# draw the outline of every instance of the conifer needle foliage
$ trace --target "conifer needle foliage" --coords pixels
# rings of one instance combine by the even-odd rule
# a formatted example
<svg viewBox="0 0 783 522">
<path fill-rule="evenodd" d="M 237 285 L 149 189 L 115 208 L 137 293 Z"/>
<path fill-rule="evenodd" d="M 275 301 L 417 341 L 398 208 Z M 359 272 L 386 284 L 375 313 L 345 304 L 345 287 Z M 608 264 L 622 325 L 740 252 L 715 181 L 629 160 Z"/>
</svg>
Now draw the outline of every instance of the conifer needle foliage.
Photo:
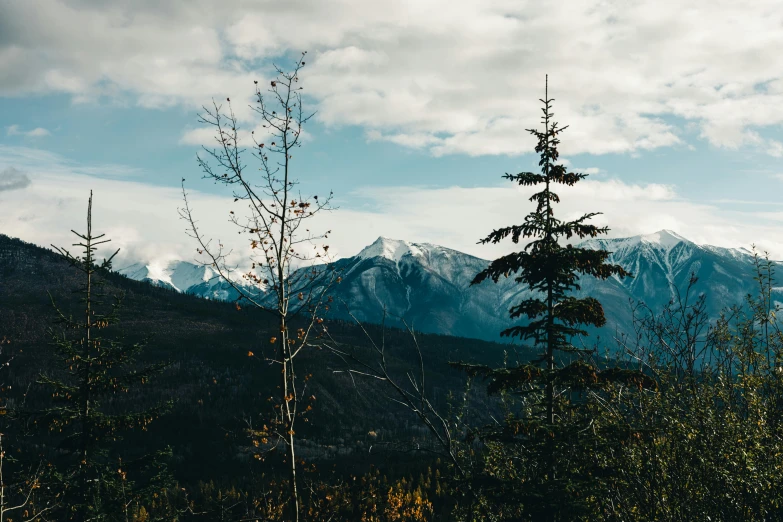
<svg viewBox="0 0 783 522">
<path fill-rule="evenodd" d="M 589 297 L 578 299 L 568 294 L 580 289 L 579 278 L 582 274 L 604 280 L 612 276 L 625 277 L 631 275 L 620 266 L 607 263 L 610 252 L 561 244 L 562 239 L 594 237 L 608 232 L 608 228 L 586 223 L 600 212 L 587 213 L 573 221 L 564 221 L 554 216 L 554 206 L 561 198 L 553 191 L 555 183 L 571 187 L 586 178 L 588 174 L 568 172 L 558 161 L 559 136 L 567 127 L 558 128 L 558 123 L 552 120 L 551 104 L 553 100 L 545 96 L 542 121 L 546 130 L 528 129 L 538 140 L 535 150 L 540 156 L 541 173 L 527 172 L 507 174 L 503 177 L 522 186 L 543 186 L 540 191 L 533 194 L 528 200 L 536 203 L 536 209 L 525 217 L 524 223 L 495 230 L 479 243 L 497 243 L 510 236 L 515 244 L 521 239 L 534 238 L 522 250 L 496 259 L 473 279 L 472 284 L 478 284 L 487 279 L 497 282 L 501 276 L 506 277 L 516 274 L 515 281 L 528 287 L 538 295 L 524 300 L 510 309 L 511 318 L 525 317 L 530 320 L 530 324 L 514 326 L 502 332 L 504 336 L 520 337 L 546 349 L 544 359 L 552 370 L 554 354 L 558 351 L 572 352 L 576 350 L 568 341 L 572 336 L 586 334 L 582 326 L 603 326 L 606 322 L 602 306 L 595 298 Z"/>
<path fill-rule="evenodd" d="M 584 510 L 579 499 L 584 494 L 584 478 L 571 473 L 568 462 L 583 428 L 574 418 L 569 398 L 574 391 L 603 386 L 607 380 L 634 380 L 638 376 L 622 371 L 599 372 L 595 366 L 581 358 L 588 351 L 577 348 L 572 342 L 573 337 L 587 334 L 585 326 L 602 327 L 606 321 L 601 303 L 593 297 L 575 297 L 573 293 L 580 290 L 580 277 L 587 276 L 602 279 L 631 276 L 620 266 L 606 262 L 611 252 L 573 246 L 570 242 L 605 234 L 609 229 L 588 223 L 599 212 L 591 212 L 569 222 L 555 216 L 555 206 L 561 199 L 554 189 L 557 185 L 570 187 L 586 178 L 587 174 L 570 172 L 559 161 L 559 136 L 568 127 L 560 127 L 553 117 L 547 83 L 542 120 L 545 130 L 528 129 L 538 140 L 535 150 L 539 155 L 541 171 L 506 174 L 505 178 L 521 186 L 539 188 L 528 200 L 536 205 L 521 224 L 496 229 L 479 243 L 497 243 L 510 237 L 514 244 L 531 239 L 522 250 L 498 258 L 474 278 L 472 285 L 489 279 L 497 283 L 501 277 L 514 277 L 516 282 L 531 290 L 531 295 L 509 309 L 511 319 L 520 319 L 521 323 L 505 330 L 500 334 L 528 342 L 540 350 L 540 357 L 532 362 L 512 368 L 494 368 L 458 363 L 453 365 L 488 379 L 490 393 L 523 395 L 518 410 L 509 413 L 505 423 L 484 430 L 482 437 L 489 447 L 481 480 L 494 505 L 507 505 L 503 519 L 572 520 Z M 556 364 L 559 360 L 571 361 L 564 366 Z M 510 469 L 503 462 L 519 463 Z"/>
<path fill-rule="evenodd" d="M 157 476 L 162 466 L 148 459 L 130 457 L 115 443 L 121 439 L 123 433 L 133 429 L 144 429 L 170 406 L 165 402 L 143 409 L 133 407 L 127 397 L 137 387 L 163 371 L 167 364 L 139 365 L 134 360 L 145 346 L 144 342 L 126 343 L 121 339 L 102 335 L 102 331 L 118 323 L 122 296 L 115 296 L 112 303 L 105 303 L 106 295 L 99 290 L 104 284 L 97 276 L 112 269 L 112 260 L 120 249 L 98 263 L 95 250 L 110 240 L 92 232 L 92 192 L 88 204 L 86 233 L 73 232 L 80 240 L 73 245 L 82 249 L 82 255 L 75 255 L 64 248 L 52 247 L 83 276 L 83 283 L 76 291 L 81 309 L 78 315 L 67 314 L 49 294 L 57 316 L 57 328 L 50 328 L 55 353 L 61 363 L 61 371 L 51 375 L 42 375 L 39 381 L 51 390 L 52 405 L 45 410 L 49 428 L 59 442 L 59 450 L 68 454 L 68 458 L 55 461 L 53 477 L 59 485 L 62 511 L 58 516 L 63 520 L 121 520 L 130 506 L 139 505 L 143 490 L 134 483 L 143 474 Z"/>
</svg>

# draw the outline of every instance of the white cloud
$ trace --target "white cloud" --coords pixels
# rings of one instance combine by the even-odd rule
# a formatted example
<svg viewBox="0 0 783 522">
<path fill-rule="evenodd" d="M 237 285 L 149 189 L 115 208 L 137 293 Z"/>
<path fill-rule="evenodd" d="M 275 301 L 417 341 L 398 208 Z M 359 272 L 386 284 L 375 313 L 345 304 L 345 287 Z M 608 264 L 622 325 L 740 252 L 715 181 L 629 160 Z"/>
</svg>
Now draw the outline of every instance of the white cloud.
<svg viewBox="0 0 783 522">
<path fill-rule="evenodd" d="M 761 212 L 756 215 L 763 218 L 776 221 L 783 221 L 783 212 Z"/>
<path fill-rule="evenodd" d="M 35 138 L 38 137 L 42 137 L 50 135 L 50 133 L 47 129 L 39 127 L 33 129 L 29 131 L 21 131 L 18 125 L 14 124 L 6 127 L 6 134 L 9 136 L 22 136 Z"/>
<path fill-rule="evenodd" d="M 32 181 L 25 189 L 12 192 L 0 191 L 0 231 L 42 245 L 71 243 L 69 229 L 82 229 L 86 202 L 90 188 L 95 192 L 94 210 L 96 229 L 107 234 L 115 248 L 122 247 L 121 263 L 166 258 L 194 259 L 196 245 L 185 233 L 186 224 L 178 218 L 177 209 L 182 205 L 180 189 L 147 185 L 125 179 L 101 178 L 85 173 L 98 171 L 96 167 L 73 164 L 51 154 L 36 155 L 33 149 L 0 149 L 0 172 L 9 168 L 8 159 L 12 159 Z M 495 228 L 520 223 L 533 206 L 527 200 L 533 190 L 509 183 L 502 186 L 469 188 L 460 187 L 436 188 L 406 187 L 362 188 L 335 203 L 342 208 L 312 222 L 311 230 L 333 230 L 329 243 L 338 256 L 352 256 L 379 236 L 439 244 L 488 259 L 511 251 L 516 247 L 508 241 L 498 245 L 479 245 L 475 244 Z M 720 205 L 697 204 L 680 197 L 673 186 L 658 184 L 631 184 L 615 179 L 585 181 L 558 191 L 562 199 L 557 211 L 561 218 L 574 219 L 586 212 L 603 211 L 593 222 L 611 227 L 611 236 L 620 237 L 671 229 L 696 242 L 729 247 L 749 246 L 754 242 L 777 258 L 783 259 L 783 229 L 779 225 L 779 214 L 730 211 Z M 241 202 L 234 204 L 230 195 L 216 196 L 191 189 L 191 201 L 200 226 L 207 236 L 220 240 L 240 254 L 246 251 L 228 220 L 228 211 L 241 212 Z M 198 186 L 195 179 L 188 187 Z"/>
<path fill-rule="evenodd" d="M 72 161 L 57 154 L 40 149 L 28 147 L 17 147 L 0 144 L 0 168 L 6 167 L 13 168 L 23 167 L 27 171 L 32 173 L 41 172 L 46 172 L 53 175 L 58 174 L 64 176 L 75 174 L 100 178 L 125 178 L 134 176 L 140 172 L 138 168 L 115 164 L 82 164 Z"/>
<path fill-rule="evenodd" d="M 367 137 L 368 141 L 386 141 L 414 149 L 421 149 L 442 143 L 442 140 L 434 136 L 425 133 L 405 134 L 389 134 L 385 135 L 374 129 L 367 132 Z"/>
<path fill-rule="evenodd" d="M 488 259 L 513 251 L 515 247 L 510 241 L 495 245 L 476 245 L 477 241 L 496 228 L 520 223 L 533 206 L 527 200 L 534 190 L 509 184 L 508 186 L 477 188 L 454 187 L 439 189 L 408 187 L 363 189 L 351 196 L 365 201 L 365 207 L 339 212 L 348 216 L 346 222 L 355 223 L 350 229 L 350 239 L 357 244 L 349 253 L 357 251 L 360 245 L 368 244 L 379 235 L 409 240 L 439 244 Z M 697 204 L 679 196 L 673 186 L 655 184 L 629 184 L 615 179 L 583 181 L 571 188 L 557 188 L 563 202 L 556 208 L 562 219 L 574 219 L 588 212 L 604 212 L 593 220 L 594 224 L 611 227 L 610 237 L 624 237 L 667 229 L 673 230 L 697 243 L 728 247 L 749 247 L 753 243 L 770 251 L 774 258 L 783 259 L 783 232 L 772 220 L 753 212 L 730 211 L 719 205 Z M 339 224 L 334 223 L 335 239 L 343 238 Z"/>
<path fill-rule="evenodd" d="M 570 171 L 575 172 L 591 175 L 601 174 L 603 172 L 601 168 L 595 167 L 582 167 L 574 166 L 570 160 L 561 156 L 558 161 L 558 162 L 564 166 Z"/>
<path fill-rule="evenodd" d="M 217 135 L 216 128 L 211 126 L 207 127 L 203 127 L 191 129 L 184 132 L 179 141 L 180 144 L 203 146 L 210 149 L 214 148 L 220 144 L 216 138 Z M 238 138 L 238 143 L 240 147 L 252 147 L 256 141 L 259 143 L 268 143 L 272 135 L 267 128 L 262 127 L 262 124 L 258 124 L 250 130 L 245 130 L 240 128 L 237 130 Z M 312 139 L 311 135 L 303 130 L 301 134 L 300 139 L 304 142 Z"/>
<path fill-rule="evenodd" d="M 178 220 L 177 209 L 181 199 L 178 189 L 156 187 L 135 182 L 113 179 L 103 179 L 76 173 L 65 175 L 58 169 L 39 171 L 30 175 L 33 181 L 26 190 L 9 193 L 0 191 L 0 231 L 46 247 L 50 244 L 65 245 L 72 243 L 71 229 L 82 231 L 85 226 L 86 205 L 90 190 L 94 191 L 93 213 L 95 228 L 112 240 L 108 248 L 122 248 L 119 265 L 140 260 L 150 260 L 169 257 L 192 260 L 195 256 L 195 246 L 184 233 L 184 223 Z M 212 232 L 209 222 L 214 220 L 221 225 L 227 214 L 228 198 L 214 198 L 196 193 L 193 200 L 205 222 L 205 231 Z M 220 226 L 213 229 L 217 234 L 220 228 L 228 229 Z"/>
<path fill-rule="evenodd" d="M 211 127 L 202 127 L 189 130 L 184 133 L 180 139 L 180 144 L 193 145 L 198 145 L 208 147 L 215 147 L 217 143 L 215 130 Z"/>
<path fill-rule="evenodd" d="M 146 108 L 183 104 L 190 107 L 230 96 L 243 101 L 252 100 L 252 80 L 263 81 L 271 57 L 296 56 L 300 50 L 311 49 L 302 82 L 319 104 L 319 118 L 328 125 L 361 124 L 372 137 L 441 154 L 516 154 L 530 150 L 534 139 L 524 131 L 539 121 L 544 74 L 549 74 L 556 119 L 571 126 L 563 141 L 563 153 L 614 153 L 633 152 L 682 144 L 681 129 L 663 118 L 672 114 L 698 126 L 701 136 L 718 147 L 756 146 L 774 156 L 781 150 L 773 143 L 758 143 L 756 129 L 783 123 L 783 67 L 778 56 L 783 44 L 778 0 L 759 0 L 749 4 L 726 0 L 695 0 L 689 3 L 576 1 L 553 4 L 513 0 L 426 0 L 386 3 L 346 0 L 245 3 L 238 0 L 172 0 L 162 7 L 159 2 L 43 0 L 39 2 L 4 2 L 0 19 L 0 93 L 12 95 L 53 92 L 71 93 L 76 101 L 88 102 L 102 96 L 132 100 Z M 253 121 L 244 103 L 235 104 L 242 121 Z"/>
<path fill-rule="evenodd" d="M 775 140 L 769 140 L 768 143 L 769 148 L 766 153 L 774 157 L 779 158 L 783 157 L 783 143 Z"/>
<path fill-rule="evenodd" d="M 26 135 L 30 137 L 41 137 L 50 135 L 50 132 L 46 129 L 39 127 L 27 132 Z"/>
</svg>

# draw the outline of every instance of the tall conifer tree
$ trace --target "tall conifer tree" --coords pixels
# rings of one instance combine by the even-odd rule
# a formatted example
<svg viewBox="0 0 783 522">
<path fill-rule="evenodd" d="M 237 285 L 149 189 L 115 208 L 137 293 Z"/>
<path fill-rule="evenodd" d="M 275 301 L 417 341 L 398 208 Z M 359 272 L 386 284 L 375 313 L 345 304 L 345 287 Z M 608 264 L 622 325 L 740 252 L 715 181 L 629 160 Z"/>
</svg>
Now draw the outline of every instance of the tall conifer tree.
<svg viewBox="0 0 783 522">
<path fill-rule="evenodd" d="M 581 351 L 571 341 L 576 336 L 585 335 L 587 326 L 602 327 L 606 321 L 601 303 L 593 297 L 578 298 L 570 294 L 580 289 L 580 277 L 588 275 L 602 280 L 614 276 L 625 277 L 631 275 L 620 266 L 607 263 L 610 252 L 572 246 L 567 240 L 594 237 L 608 232 L 608 228 L 587 223 L 599 212 L 588 213 L 570 222 L 555 217 L 554 206 L 561 201 L 554 189 L 556 184 L 570 187 L 587 178 L 586 174 L 569 172 L 558 161 L 559 135 L 566 129 L 553 120 L 547 77 L 542 120 L 545 130 L 528 129 L 538 140 L 535 150 L 540 156 L 541 172 L 523 172 L 503 176 L 517 185 L 542 188 L 528 199 L 537 205 L 525 218 L 523 223 L 495 230 L 479 243 L 497 243 L 509 237 L 515 243 L 528 238 L 533 238 L 522 250 L 498 258 L 474 278 L 472 285 L 490 279 L 497 283 L 501 277 L 515 277 L 516 282 L 528 288 L 534 293 L 509 309 L 510 317 L 525 321 L 503 331 L 500 335 L 521 338 L 540 350 L 540 357 L 531 363 L 509 368 L 491 368 L 460 363 L 456 365 L 474 375 L 482 375 L 490 380 L 489 392 L 512 392 L 524 396 L 521 415 L 507 418 L 504 426 L 485 432 L 485 439 L 496 446 L 495 457 L 511 462 L 520 460 L 512 454 L 521 447 L 527 469 L 519 471 L 525 480 L 515 480 L 490 472 L 493 493 L 499 501 L 521 506 L 522 512 L 513 508 L 505 513 L 513 519 L 523 513 L 535 520 L 566 520 L 580 513 L 571 497 L 574 490 L 573 478 L 564 477 L 558 470 L 564 470 L 562 448 L 574 446 L 576 429 L 563 419 L 570 416 L 567 397 L 570 389 L 584 388 L 602 379 L 629 377 L 621 372 L 597 372 L 593 366 L 578 359 Z M 564 367 L 558 365 L 558 354 L 573 362 Z"/>
<path fill-rule="evenodd" d="M 536 203 L 536 209 L 525 217 L 524 223 L 495 230 L 479 243 L 497 243 L 510 236 L 515 244 L 522 238 L 535 238 L 523 250 L 500 257 L 475 277 L 471 284 L 478 284 L 487 279 L 497 282 L 499 278 L 519 273 L 514 280 L 527 286 L 538 295 L 524 300 L 510 309 L 511 319 L 525 317 L 531 321 L 525 325 L 517 325 L 503 331 L 500 335 L 532 340 L 535 346 L 543 348 L 542 360 L 549 372 L 555 371 L 555 355 L 559 352 L 578 352 L 569 340 L 574 336 L 587 334 L 583 326 L 603 326 L 606 321 L 601 303 L 593 297 L 577 298 L 567 294 L 580 289 L 579 278 L 584 274 L 604 280 L 614 275 L 625 277 L 631 275 L 620 266 L 606 263 L 611 252 L 560 244 L 561 239 L 593 237 L 608 233 L 608 227 L 599 227 L 586 223 L 600 212 L 588 213 L 573 221 L 563 221 L 555 217 L 553 205 L 560 202 L 560 198 L 553 190 L 553 184 L 572 186 L 586 178 L 588 174 L 568 172 L 558 161 L 559 136 L 567 127 L 558 128 L 558 123 L 552 120 L 551 104 L 555 99 L 548 99 L 548 78 L 547 74 L 543 114 L 544 131 L 526 129 L 538 139 L 535 150 L 540 156 L 541 173 L 527 172 L 507 174 L 503 177 L 524 186 L 543 186 L 541 190 L 531 196 L 529 200 Z M 546 389 L 546 418 L 548 423 L 554 423 L 553 383 L 549 382 Z"/>
<path fill-rule="evenodd" d="M 68 452 L 69 458 L 55 465 L 54 478 L 62 484 L 61 511 L 58 519 L 81 521 L 125 520 L 128 516 L 128 508 L 138 503 L 142 490 L 134 485 L 133 472 L 129 477 L 127 466 L 135 464 L 141 474 L 142 468 L 156 476 L 161 465 L 148 458 L 134 463 L 113 443 L 120 440 L 123 431 L 135 428 L 145 429 L 148 424 L 167 409 L 169 405 L 161 404 L 143 410 L 128 408 L 118 396 L 162 371 L 167 364 L 137 365 L 134 359 L 144 347 L 144 342 L 126 344 L 119 340 L 102 336 L 100 331 L 118 322 L 121 297 L 107 307 L 99 290 L 103 283 L 97 276 L 111 270 L 113 258 L 119 250 L 99 263 L 95 256 L 98 247 L 110 241 L 92 233 L 92 192 L 88 204 L 86 234 L 73 231 L 80 241 L 73 245 L 83 248 L 82 256 L 74 256 L 66 248 L 52 247 L 81 274 L 84 282 L 76 291 L 82 308 L 80 318 L 67 314 L 52 300 L 62 332 L 51 329 L 55 352 L 63 365 L 62 371 L 55 375 L 42 375 L 41 382 L 52 390 L 53 405 L 46 411 L 50 430 L 57 435 L 62 434 L 60 449 Z"/>
</svg>

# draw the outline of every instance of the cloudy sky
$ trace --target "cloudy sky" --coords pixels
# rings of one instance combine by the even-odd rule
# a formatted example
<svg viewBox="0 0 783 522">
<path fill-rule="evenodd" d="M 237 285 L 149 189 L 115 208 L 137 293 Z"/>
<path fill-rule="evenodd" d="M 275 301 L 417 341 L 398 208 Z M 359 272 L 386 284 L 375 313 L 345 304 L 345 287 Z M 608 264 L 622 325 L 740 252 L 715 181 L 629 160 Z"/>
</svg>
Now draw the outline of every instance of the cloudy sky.
<svg viewBox="0 0 783 522">
<path fill-rule="evenodd" d="M 561 152 L 571 169 L 591 173 L 590 179 L 563 193 L 562 216 L 602 210 L 598 223 L 609 225 L 615 237 L 671 229 L 697 242 L 726 246 L 758 246 L 783 259 L 783 3 L 779 0 L 694 0 L 690 2 L 570 0 L 552 3 L 516 0 L 289 0 L 283 1 L 133 0 L 0 0 L 0 232 L 40 244 L 69 243 L 68 230 L 81 227 L 89 189 L 95 192 L 95 223 L 123 248 L 125 261 L 192 257 L 195 248 L 177 215 L 180 179 L 185 178 L 203 227 L 213 238 L 236 236 L 227 221 L 230 194 L 202 179 L 195 157 L 211 135 L 197 121 L 201 105 L 231 97 L 244 130 L 253 130 L 259 123 L 245 106 L 253 100 L 254 79 L 264 86 L 272 77 L 272 64 L 289 67 L 302 50 L 309 53 L 301 78 L 308 107 L 317 112 L 293 166 L 304 191 L 322 194 L 333 189 L 339 208 L 319 223 L 334 230 L 332 246 L 342 255 L 352 255 L 379 236 L 436 243 L 489 259 L 510 248 L 475 245 L 492 228 L 519 222 L 530 209 L 525 193 L 500 177 L 505 173 L 537 169 L 533 138 L 524 129 L 538 125 L 546 73 L 557 120 L 570 128 L 562 135 Z"/>
</svg>

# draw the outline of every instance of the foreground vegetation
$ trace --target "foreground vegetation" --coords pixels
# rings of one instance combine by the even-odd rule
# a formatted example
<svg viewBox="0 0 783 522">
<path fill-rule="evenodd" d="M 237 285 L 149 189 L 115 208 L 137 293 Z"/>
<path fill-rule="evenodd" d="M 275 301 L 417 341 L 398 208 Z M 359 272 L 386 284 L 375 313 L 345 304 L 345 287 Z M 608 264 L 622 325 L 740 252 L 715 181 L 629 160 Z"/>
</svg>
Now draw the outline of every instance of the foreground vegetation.
<svg viewBox="0 0 783 522">
<path fill-rule="evenodd" d="M 271 91 L 283 105 L 282 118 L 259 98 L 261 115 L 279 132 L 274 152 L 282 155 L 283 174 L 269 165 L 263 143 L 256 144 L 271 197 L 280 199 L 268 208 L 244 176 L 233 114 L 224 127 L 218 105 L 205 120 L 217 128 L 220 148 L 212 156 L 229 175 L 200 162 L 206 174 L 231 186 L 254 209 L 248 222 L 233 221 L 263 251 L 253 264 L 265 270 L 272 300 L 245 294 L 208 240 L 200 236 L 187 201 L 183 212 L 200 247 L 242 298 L 236 303 L 207 303 L 122 279 L 93 258 L 95 240 L 89 210 L 82 257 L 60 250 L 63 260 L 13 241 L 0 242 L 2 278 L 13 282 L 23 264 L 39 271 L 29 284 L 1 289 L 11 305 L 0 309 L 4 385 L 0 443 L 0 520 L 152 521 L 329 520 L 599 521 L 774 520 L 783 518 L 783 341 L 772 297 L 775 264 L 757 255 L 754 264 L 758 293 L 730 307 L 712 324 L 704 311 L 709 295 L 693 295 L 690 288 L 661 311 L 634 304 L 634 333 L 588 349 L 576 346 L 585 326 L 602 326 L 606 320 L 598 300 L 572 297 L 582 277 L 633 277 L 621 267 L 607 263 L 609 253 L 572 247 L 567 241 L 608 232 L 588 223 L 593 213 L 570 222 L 556 219 L 556 184 L 572 185 L 586 178 L 557 164 L 560 129 L 552 119 L 550 98 L 544 96 L 544 131 L 534 131 L 542 172 L 506 176 L 522 186 L 544 186 L 531 199 L 536 205 L 522 224 L 494 231 L 484 241 L 525 240 L 525 249 L 494 261 L 473 283 L 510 277 L 538 292 L 508 311 L 520 324 L 504 333 L 522 344 L 497 345 L 328 320 L 329 286 L 340 282 L 339 273 L 315 272 L 302 283 L 292 280 L 297 252 L 299 222 L 312 216 L 309 209 L 327 210 L 328 200 L 289 199 L 288 160 L 305 121 L 299 96 L 288 97 L 304 62 L 301 58 L 292 74 L 283 73 Z M 55 311 L 40 312 L 47 295 L 33 281 L 50 288 Z M 123 295 L 114 302 L 95 289 L 99 282 Z M 159 336 L 148 339 L 140 325 L 155 326 Z M 197 354 L 192 347 L 207 342 L 214 349 Z M 209 357 L 225 361 L 220 373 Z M 48 344 L 41 333 L 50 324 Z M 254 271 L 245 278 L 262 282 Z"/>
</svg>

